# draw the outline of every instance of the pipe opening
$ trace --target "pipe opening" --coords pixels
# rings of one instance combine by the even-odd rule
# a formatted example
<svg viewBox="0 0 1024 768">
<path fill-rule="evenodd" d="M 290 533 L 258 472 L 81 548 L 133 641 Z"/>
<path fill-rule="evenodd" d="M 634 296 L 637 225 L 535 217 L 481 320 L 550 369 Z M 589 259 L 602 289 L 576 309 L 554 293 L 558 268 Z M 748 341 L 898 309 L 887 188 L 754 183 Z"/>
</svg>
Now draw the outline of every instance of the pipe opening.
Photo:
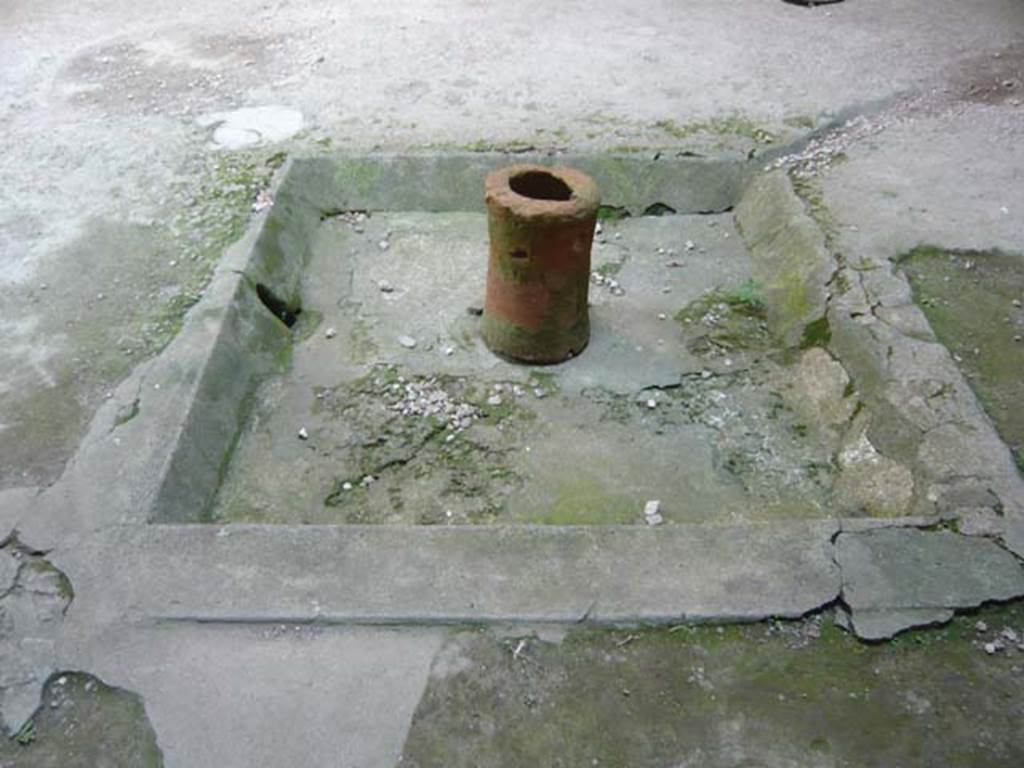
<svg viewBox="0 0 1024 768">
<path fill-rule="evenodd" d="M 521 196 L 533 199 L 559 201 L 569 201 L 572 196 L 572 190 L 565 182 L 552 174 L 542 171 L 529 171 L 510 177 L 509 185 L 512 190 Z"/>
</svg>

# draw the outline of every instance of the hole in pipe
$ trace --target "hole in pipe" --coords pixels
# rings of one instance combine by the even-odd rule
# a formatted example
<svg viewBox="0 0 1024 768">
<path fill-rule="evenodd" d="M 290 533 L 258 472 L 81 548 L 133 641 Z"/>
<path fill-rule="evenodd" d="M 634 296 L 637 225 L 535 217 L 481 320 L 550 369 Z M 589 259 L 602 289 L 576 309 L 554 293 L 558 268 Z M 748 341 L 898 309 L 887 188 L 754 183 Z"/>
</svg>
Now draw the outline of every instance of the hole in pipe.
<svg viewBox="0 0 1024 768">
<path fill-rule="evenodd" d="M 559 201 L 566 201 L 572 198 L 572 190 L 564 181 L 549 173 L 541 171 L 529 171 L 512 177 L 509 181 L 509 185 L 512 190 L 521 196 L 533 199 Z"/>
</svg>

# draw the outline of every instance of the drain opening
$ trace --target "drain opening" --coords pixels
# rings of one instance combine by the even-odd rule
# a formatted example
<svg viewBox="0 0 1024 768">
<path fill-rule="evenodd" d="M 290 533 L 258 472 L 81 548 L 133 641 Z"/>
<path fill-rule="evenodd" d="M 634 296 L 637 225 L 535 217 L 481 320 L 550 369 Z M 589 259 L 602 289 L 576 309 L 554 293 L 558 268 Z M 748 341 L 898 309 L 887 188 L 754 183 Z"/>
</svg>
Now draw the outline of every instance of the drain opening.
<svg viewBox="0 0 1024 768">
<path fill-rule="evenodd" d="M 541 171 L 529 171 L 510 178 L 509 185 L 512 190 L 523 197 L 540 200 L 567 201 L 572 198 L 572 190 L 565 182 L 552 174 Z"/>
<path fill-rule="evenodd" d="M 277 296 L 272 290 L 262 283 L 258 283 L 256 286 L 257 295 L 263 305 L 277 318 L 290 328 L 295 324 L 301 311 L 300 307 L 291 307 Z"/>
</svg>

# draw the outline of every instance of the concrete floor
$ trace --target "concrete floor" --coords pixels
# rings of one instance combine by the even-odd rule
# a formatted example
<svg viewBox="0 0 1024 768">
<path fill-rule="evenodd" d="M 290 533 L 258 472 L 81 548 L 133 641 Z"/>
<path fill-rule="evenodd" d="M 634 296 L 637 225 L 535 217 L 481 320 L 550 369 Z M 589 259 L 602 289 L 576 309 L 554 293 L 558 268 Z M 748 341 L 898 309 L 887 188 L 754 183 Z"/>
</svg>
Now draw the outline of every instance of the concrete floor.
<svg viewBox="0 0 1024 768">
<path fill-rule="evenodd" d="M 762 132 L 788 138 L 829 118 L 914 93 L 927 97 L 918 112 L 900 112 L 846 151 L 847 161 L 824 174 L 821 193 L 841 226 L 838 243 L 851 252 L 888 258 L 924 241 L 964 248 L 1024 249 L 1024 109 L 1024 4 L 1016 0 L 853 0 L 810 9 L 773 0 L 553 3 L 416 2 L 282 3 L 210 0 L 200 3 L 11 0 L 0 7 L 0 333 L 0 491 L 51 484 L 59 476 L 99 404 L 120 380 L 168 341 L 226 244 L 238 235 L 274 155 L 332 149 L 462 148 L 505 144 L 584 148 L 679 148 L 706 151 Z M 207 647 L 193 635 L 181 646 L 162 635 L 170 662 L 149 661 L 145 636 L 119 639 L 134 672 L 125 680 L 109 658 L 84 671 L 139 690 L 168 765 L 279 765 L 303 757 L 308 765 L 394 766 L 442 641 L 434 631 L 395 637 L 370 630 L 353 638 L 283 639 L 279 656 L 263 637 L 247 638 L 244 653 L 226 636 Z M 919 662 L 928 688 L 941 695 L 943 675 L 966 664 L 983 666 L 976 687 L 957 688 L 961 710 L 991 698 L 986 679 L 1020 692 L 1019 663 L 989 659 L 967 631 L 938 667 Z M 681 765 L 789 765 L 801 751 L 784 742 L 773 757 L 759 739 L 746 745 L 743 728 L 723 733 L 714 759 L 676 751 Z M 1015 765 L 1023 737 L 1014 721 L 991 724 L 999 750 L 980 753 L 978 765 Z M 240 115 L 241 125 L 278 139 L 231 153 L 216 142 L 255 138 L 251 131 L 215 132 L 219 114 L 246 107 L 284 108 Z M 27 496 L 0 492 L 0 541 Z M 315 671 L 323 663 L 337 671 L 334 699 Z M 857 751 L 817 760 L 820 765 L 857 765 Z M 0 751 L 0 765 L 31 765 L 26 753 Z M 247 659 L 261 669 L 288 668 L 251 681 Z M 208 726 L 223 708 L 235 712 L 222 729 Z M 421 730 L 409 752 L 426 766 Z M 733 677 L 755 674 L 738 664 L 722 673 Z M 373 670 L 410 670 L 401 680 Z M 278 691 L 281 708 L 260 706 Z M 512 753 L 493 764 L 521 765 Z M 246 751 L 231 748 L 255 732 Z M 926 764 L 911 750 L 905 764 Z"/>
</svg>

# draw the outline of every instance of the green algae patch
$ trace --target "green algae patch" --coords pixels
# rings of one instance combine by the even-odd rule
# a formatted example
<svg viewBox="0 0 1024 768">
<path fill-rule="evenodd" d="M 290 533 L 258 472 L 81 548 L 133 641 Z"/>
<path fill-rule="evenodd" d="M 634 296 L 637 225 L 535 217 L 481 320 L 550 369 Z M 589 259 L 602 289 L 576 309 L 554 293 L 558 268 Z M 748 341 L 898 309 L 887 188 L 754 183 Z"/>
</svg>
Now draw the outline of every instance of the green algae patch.
<svg viewBox="0 0 1024 768">
<path fill-rule="evenodd" d="M 1009 445 L 1020 468 L 1024 471 L 1024 410 L 1020 407 L 1024 396 L 1024 256 L 997 251 L 952 251 L 933 246 L 921 246 L 898 259 L 898 265 L 910 282 L 915 301 L 925 314 L 939 341 L 948 348 L 1004 440 Z"/>
<path fill-rule="evenodd" d="M 910 632 L 890 644 L 865 645 L 837 628 L 827 614 L 800 621 L 774 621 L 749 625 L 574 630 L 555 643 L 529 633 L 511 636 L 468 630 L 449 639 L 436 660 L 404 747 L 402 766 L 519 766 L 523 765 L 608 766 L 776 766 L 1017 765 L 1024 759 L 1024 740 L 1020 734 L 1019 652 L 987 655 L 981 645 L 1001 631 L 1024 624 L 1020 603 L 957 619 L 942 629 Z M 987 624 L 984 634 L 974 627 L 979 618 Z"/>
<path fill-rule="evenodd" d="M 636 523 L 638 502 L 630 496 L 616 493 L 597 477 L 584 471 L 575 471 L 556 486 L 554 500 L 550 507 L 526 518 L 521 522 L 556 525 L 627 524 Z"/>
</svg>

